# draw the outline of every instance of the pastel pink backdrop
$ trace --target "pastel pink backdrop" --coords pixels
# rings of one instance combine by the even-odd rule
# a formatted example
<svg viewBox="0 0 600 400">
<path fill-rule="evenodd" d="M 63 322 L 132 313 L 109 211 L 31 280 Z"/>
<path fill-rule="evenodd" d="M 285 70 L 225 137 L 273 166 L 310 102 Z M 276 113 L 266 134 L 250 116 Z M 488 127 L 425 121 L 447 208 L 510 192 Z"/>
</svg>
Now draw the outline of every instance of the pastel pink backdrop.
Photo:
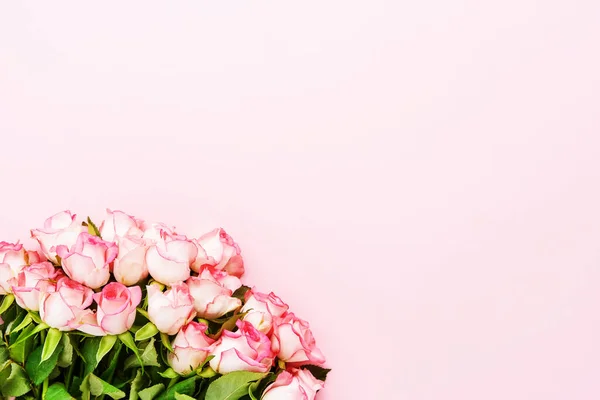
<svg viewBox="0 0 600 400">
<path fill-rule="evenodd" d="M 303 317 L 309 320 L 334 372 L 319 399 L 498 399 L 531 400 L 598 399 L 600 395 L 600 68 L 600 2 L 596 1 L 374 1 L 230 2 L 3 2 L 0 6 L 0 180 L 2 184 L 0 230 L 2 239 L 18 240 L 50 214 L 65 208 L 99 217 L 107 206 L 149 218 L 163 220 L 194 234 L 223 225 L 241 244 L 248 268 L 247 281 L 280 294 Z"/>
</svg>

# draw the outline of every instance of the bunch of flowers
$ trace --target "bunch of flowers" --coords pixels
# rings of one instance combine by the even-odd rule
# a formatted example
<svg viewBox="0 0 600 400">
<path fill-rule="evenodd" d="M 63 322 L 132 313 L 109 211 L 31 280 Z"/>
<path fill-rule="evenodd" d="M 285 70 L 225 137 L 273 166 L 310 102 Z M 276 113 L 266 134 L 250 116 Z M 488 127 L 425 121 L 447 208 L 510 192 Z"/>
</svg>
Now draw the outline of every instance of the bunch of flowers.
<svg viewBox="0 0 600 400">
<path fill-rule="evenodd" d="M 323 386 L 328 370 L 322 367 L 325 359 L 316 345 L 308 323 L 290 312 L 288 305 L 273 293 L 266 294 L 241 284 L 244 266 L 239 247 L 223 229 L 216 229 L 196 239 L 190 239 L 163 223 L 148 223 L 119 211 L 107 211 L 106 219 L 98 226 L 89 219 L 81 223 L 68 210 L 47 218 L 43 228 L 31 230 L 31 235 L 39 244 L 39 250 L 27 250 L 23 245 L 0 242 L 0 324 L 2 339 L 0 343 L 0 398 L 45 399 L 55 400 L 101 398 L 144 400 L 158 399 L 253 400 L 312 400 Z"/>
</svg>

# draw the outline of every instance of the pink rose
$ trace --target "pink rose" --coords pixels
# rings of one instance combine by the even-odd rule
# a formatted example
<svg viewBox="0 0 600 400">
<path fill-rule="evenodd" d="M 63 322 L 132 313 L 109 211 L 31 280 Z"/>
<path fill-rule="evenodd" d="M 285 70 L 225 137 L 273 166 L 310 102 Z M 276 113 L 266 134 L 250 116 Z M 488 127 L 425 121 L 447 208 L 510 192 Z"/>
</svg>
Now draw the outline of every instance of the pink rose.
<svg viewBox="0 0 600 400">
<path fill-rule="evenodd" d="M 193 243 L 181 237 L 172 238 L 163 234 L 163 238 L 149 248 L 146 255 L 146 261 L 149 273 L 156 281 L 166 285 L 170 285 L 187 280 L 190 276 L 190 265 L 196 257 L 197 249 Z"/>
<path fill-rule="evenodd" d="M 203 265 L 208 265 L 213 266 L 217 269 L 224 270 L 229 274 L 234 276 L 241 277 L 244 273 L 244 265 L 239 246 L 233 240 L 222 228 L 218 228 L 202 236 L 198 239 L 194 241 L 198 249 L 198 254 L 192 266 L 193 270 L 198 273 Z"/>
<path fill-rule="evenodd" d="M 292 313 L 288 313 L 282 318 L 276 319 L 274 325 L 274 330 L 271 338 L 273 345 L 273 350 L 279 359 L 294 366 L 306 364 L 322 364 L 326 361 L 320 350 L 316 347 L 316 343 L 309 326 L 308 322 L 298 318 Z"/>
<path fill-rule="evenodd" d="M 232 277 L 238 282 L 233 282 L 225 276 L 221 277 L 221 281 L 233 286 L 227 287 L 211 274 L 210 269 L 204 269 L 198 277 L 190 277 L 187 282 L 191 295 L 194 300 L 194 307 L 199 317 L 210 319 L 215 319 L 229 312 L 241 307 L 242 303 L 239 299 L 231 297 L 234 290 L 240 287 L 241 283 L 238 278 Z"/>
<path fill-rule="evenodd" d="M 11 280 L 17 277 L 19 274 L 27 264 L 28 258 L 26 251 L 21 244 L 13 244 L 5 242 L 0 242 L 0 295 L 10 293 L 11 291 Z"/>
<path fill-rule="evenodd" d="M 13 281 L 12 292 L 14 293 L 16 302 L 20 307 L 28 310 L 39 311 L 40 294 L 48 290 L 55 284 L 51 281 L 58 279 L 62 275 L 60 271 L 56 269 L 50 262 L 41 262 L 43 263 L 33 264 L 24 268 Z"/>
<path fill-rule="evenodd" d="M 176 235 L 174 227 L 170 227 L 165 224 L 157 222 L 148 223 L 144 222 L 140 225 L 143 232 L 143 238 L 153 241 L 159 241 L 165 237 L 165 235 L 171 237 Z"/>
<path fill-rule="evenodd" d="M 181 375 L 186 375 L 195 370 L 206 360 L 214 340 L 206 336 L 205 331 L 208 329 L 206 325 L 195 322 L 191 322 L 181 328 L 172 344 L 173 352 L 168 354 L 168 360 L 170 365 L 174 371 Z"/>
<path fill-rule="evenodd" d="M 127 287 L 119 282 L 112 282 L 103 287 L 101 293 L 95 293 L 93 297 L 98 306 L 96 314 L 98 324 L 107 334 L 118 335 L 127 331 L 131 328 L 134 322 L 136 314 L 136 307 L 140 304 L 142 295 L 140 286 Z"/>
<path fill-rule="evenodd" d="M 172 286 L 170 289 L 163 293 L 156 284 L 147 286 L 148 304 L 148 312 L 150 321 L 162 332 L 171 335 L 177 334 L 181 327 L 190 322 L 195 316 L 193 301 L 188 288 L 183 282 Z"/>
<path fill-rule="evenodd" d="M 91 312 L 88 308 L 93 302 L 93 291 L 88 287 L 68 278 L 64 277 L 59 279 L 53 291 L 42 292 L 41 294 L 39 311 L 41 319 L 50 326 L 57 329 L 65 331 L 77 329 L 82 325 L 82 321 Z"/>
<path fill-rule="evenodd" d="M 324 383 L 313 376 L 308 370 L 298 369 L 292 369 L 289 371 L 282 371 L 277 377 L 274 383 L 267 387 L 260 400 L 314 400 L 317 392 L 324 387 Z"/>
<path fill-rule="evenodd" d="M 133 236 L 141 237 L 143 232 L 140 228 L 143 221 L 139 220 L 132 216 L 120 211 L 112 211 L 107 208 L 107 216 L 99 228 L 103 240 L 110 241 L 116 241 L 118 237 Z"/>
<path fill-rule="evenodd" d="M 248 291 L 246 297 L 246 302 L 240 312 L 247 312 L 243 319 L 251 323 L 260 331 L 266 334 L 270 333 L 272 326 L 273 318 L 278 318 L 283 316 L 289 308 L 280 298 L 273 293 L 265 294 L 253 291 Z"/>
<path fill-rule="evenodd" d="M 62 258 L 62 265 L 65 272 L 70 278 L 93 289 L 99 288 L 106 284 L 110 278 L 110 265 L 117 255 L 118 249 L 115 243 L 105 241 L 97 237 L 84 232 L 80 234 L 76 242 L 69 250 L 66 246 L 60 245 L 57 248 L 57 254 Z"/>
<path fill-rule="evenodd" d="M 56 264 L 57 246 L 61 245 L 69 249 L 77 240 L 79 234 L 88 230 L 76 221 L 76 215 L 67 210 L 54 215 L 46 220 L 44 224 L 44 228 L 31 230 L 32 237 L 37 240 L 44 255 L 51 261 Z"/>
<path fill-rule="evenodd" d="M 146 262 L 146 255 L 148 247 L 147 240 L 133 236 L 117 237 L 118 250 L 118 254 L 114 262 L 113 271 L 116 280 L 121 283 L 127 286 L 131 286 L 136 284 L 148 276 L 148 270 Z"/>
<path fill-rule="evenodd" d="M 215 356 L 210 362 L 210 366 L 216 371 L 221 374 L 242 370 L 257 372 L 267 372 L 273 364 L 274 359 L 274 355 L 271 349 L 271 343 L 268 337 L 264 334 L 255 329 L 253 325 L 244 321 L 238 321 L 237 324 L 239 330 L 235 332 L 224 331 L 221 337 L 210 354 Z"/>
</svg>

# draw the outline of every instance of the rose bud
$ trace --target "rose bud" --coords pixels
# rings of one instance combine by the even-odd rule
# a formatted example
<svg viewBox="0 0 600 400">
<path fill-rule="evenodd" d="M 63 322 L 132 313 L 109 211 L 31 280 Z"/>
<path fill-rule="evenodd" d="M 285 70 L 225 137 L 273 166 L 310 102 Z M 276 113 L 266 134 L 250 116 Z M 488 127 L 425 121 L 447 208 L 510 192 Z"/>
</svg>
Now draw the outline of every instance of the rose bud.
<svg viewBox="0 0 600 400">
<path fill-rule="evenodd" d="M 112 263 L 118 253 L 118 249 L 115 243 L 105 241 L 97 237 L 84 232 L 80 234 L 76 242 L 69 250 L 66 246 L 60 245 L 57 248 L 57 254 L 61 257 L 63 269 L 70 278 L 93 289 L 99 288 L 106 284 L 110 278 L 110 263 Z"/>
<path fill-rule="evenodd" d="M 139 220 L 132 216 L 120 211 L 112 211 L 107 208 L 107 216 L 100 226 L 100 233 L 103 240 L 110 241 L 116 241 L 118 237 L 131 236 L 141 237 L 143 232 L 140 228 L 143 221 Z"/>
<path fill-rule="evenodd" d="M 198 249 L 198 254 L 192 266 L 193 271 L 199 272 L 204 265 L 210 265 L 220 270 L 224 270 L 230 275 L 241 277 L 244 273 L 244 265 L 239 246 L 233 240 L 222 228 L 218 228 L 202 236 L 198 239 L 194 241 Z"/>
<path fill-rule="evenodd" d="M 306 364 L 323 364 L 325 360 L 324 356 L 316 346 L 315 340 L 309 326 L 308 322 L 298 318 L 292 313 L 288 313 L 282 318 L 275 319 L 274 324 L 274 330 L 271 338 L 273 345 L 272 349 L 279 359 L 294 366 L 298 366 Z"/>
<path fill-rule="evenodd" d="M 155 325 L 159 331 L 171 335 L 178 333 L 179 329 L 192 320 L 195 316 L 193 301 L 188 288 L 184 283 L 173 285 L 170 289 L 163 293 L 157 285 L 151 285 L 147 286 L 148 303 L 148 312 L 150 321 Z"/>
<path fill-rule="evenodd" d="M 246 312 L 247 313 L 242 319 L 251 323 L 261 332 L 267 334 L 271 331 L 273 319 L 281 317 L 286 313 L 289 308 L 280 298 L 273 293 L 265 294 L 253 291 L 249 291 L 246 296 L 247 298 L 246 302 L 241 310 L 242 313 Z"/>
<path fill-rule="evenodd" d="M 230 372 L 243 370 L 257 372 L 267 372 L 273 364 L 274 355 L 271 349 L 271 343 L 268 337 L 254 328 L 253 324 L 243 321 L 237 321 L 238 331 L 232 332 L 225 330 L 213 349 L 210 354 L 215 356 L 210 362 L 212 369 L 221 374 L 226 374 Z"/>
<path fill-rule="evenodd" d="M 107 334 L 118 335 L 127 331 L 131 328 L 134 322 L 136 314 L 136 307 L 140 304 L 142 295 L 140 286 L 127 287 L 119 282 L 112 282 L 103 287 L 102 292 L 93 294 L 94 299 L 98 306 L 97 311 L 97 323 Z"/>
<path fill-rule="evenodd" d="M 65 247 L 69 250 L 76 242 L 79 234 L 88 230 L 76 221 L 76 215 L 67 210 L 54 215 L 46 220 L 44 224 L 44 228 L 31 230 L 31 235 L 38 242 L 43 253 L 49 260 L 56 264 L 57 246 L 61 245 Z"/>
<path fill-rule="evenodd" d="M 292 369 L 289 371 L 282 371 L 277 377 L 274 383 L 268 386 L 262 396 L 260 400 L 314 400 L 317 392 L 324 387 L 324 383 L 313 376 L 308 370 L 300 369 Z"/>
<path fill-rule="evenodd" d="M 34 264 L 30 266 L 26 266 L 13 281 L 12 291 L 15 296 L 15 300 L 20 307 L 28 310 L 39 311 L 40 292 L 48 291 L 49 287 L 54 285 L 53 281 L 62 276 L 61 272 L 54 267 L 50 262 L 41 262 L 43 263 Z"/>
<path fill-rule="evenodd" d="M 190 276 L 190 265 L 196 257 L 197 250 L 193 243 L 185 239 L 178 237 L 174 239 L 164 234 L 162 239 L 155 244 L 150 246 L 146 254 L 146 261 L 149 273 L 156 281 L 169 286 L 187 280 Z"/>
<path fill-rule="evenodd" d="M 191 295 L 194 300 L 194 308 L 200 317 L 208 319 L 214 319 L 220 317 L 229 312 L 241 307 L 242 303 L 239 299 L 231 297 L 234 290 L 226 287 L 217 280 L 211 273 L 210 269 L 204 269 L 201 273 L 199 277 L 190 277 L 187 282 Z M 238 288 L 242 285 L 238 278 L 234 278 L 239 282 Z M 232 283 L 229 279 L 228 284 Z"/>
<path fill-rule="evenodd" d="M 174 371 L 181 375 L 186 375 L 195 370 L 206 360 L 214 340 L 205 335 L 207 328 L 205 325 L 193 321 L 181 328 L 172 344 L 173 352 L 168 354 L 168 360 L 170 365 Z"/>
<path fill-rule="evenodd" d="M 0 242 L 0 295 L 10 293 L 11 291 L 11 285 L 12 279 L 16 278 L 27 264 L 27 253 L 22 244 L 13 244 L 5 242 Z"/>
<path fill-rule="evenodd" d="M 117 281 L 127 286 L 133 286 L 148 276 L 148 270 L 146 262 L 146 255 L 148 247 L 147 240 L 132 236 L 118 237 L 117 243 L 119 251 L 114 263 L 113 269 L 113 273 Z"/>
<path fill-rule="evenodd" d="M 42 292 L 40 298 L 40 304 L 39 313 L 42 320 L 51 327 L 64 331 L 76 329 L 80 327 L 80 322 L 85 314 L 89 313 L 88 307 L 93 303 L 93 293 L 92 289 L 66 277 L 59 279 L 53 291 Z"/>
</svg>

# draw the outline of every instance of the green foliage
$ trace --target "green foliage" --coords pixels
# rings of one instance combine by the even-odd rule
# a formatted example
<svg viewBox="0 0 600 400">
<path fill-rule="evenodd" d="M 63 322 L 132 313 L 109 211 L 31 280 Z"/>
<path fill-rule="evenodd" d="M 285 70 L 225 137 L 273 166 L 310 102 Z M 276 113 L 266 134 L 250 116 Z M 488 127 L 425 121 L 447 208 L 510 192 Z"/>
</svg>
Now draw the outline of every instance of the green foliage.
<svg viewBox="0 0 600 400">
<path fill-rule="evenodd" d="M 46 339 L 44 342 L 42 353 L 41 361 L 45 361 L 49 359 L 52 355 L 60 342 L 62 337 L 62 332 L 55 328 L 51 328 L 48 332 Z"/>
<path fill-rule="evenodd" d="M 47 389 L 45 400 L 75 400 L 68 392 L 64 384 L 62 383 L 54 383 Z"/>
<path fill-rule="evenodd" d="M 161 365 L 158 359 L 158 354 L 155 348 L 155 341 L 152 337 L 149 342 L 144 345 L 141 355 L 139 357 L 135 355 L 131 356 L 125 360 L 124 369 L 128 369 L 134 367 L 139 367 L 142 365 L 145 367 L 160 367 Z"/>
<path fill-rule="evenodd" d="M 263 378 L 267 374 L 263 373 L 242 371 L 236 371 L 225 375 L 215 380 L 208 388 L 205 400 L 237 400 L 247 395 L 250 384 Z"/>
<path fill-rule="evenodd" d="M 91 219 L 89 216 L 87 219 L 87 222 L 88 232 L 90 235 L 94 235 L 101 238 L 101 235 L 99 230 L 96 225 Z"/>
<path fill-rule="evenodd" d="M 148 339 L 154 336 L 159 332 L 155 325 L 153 323 L 149 322 L 148 323 L 138 330 L 135 334 L 135 341 L 143 341 Z"/>
<path fill-rule="evenodd" d="M 9 361 L 5 363 L 0 372 L 0 391 L 3 397 L 19 397 L 29 392 L 31 388 L 29 380 L 23 368 L 17 364 Z"/>
<path fill-rule="evenodd" d="M 143 390 L 138 393 L 140 399 L 143 400 L 151 400 L 157 397 L 159 393 L 163 391 L 165 387 L 165 385 L 161 383 L 154 385 Z"/>
<path fill-rule="evenodd" d="M 331 369 L 327 369 L 319 366 L 313 365 L 306 365 L 301 367 L 302 369 L 306 369 L 307 370 L 317 379 L 323 381 L 325 381 L 329 372 L 331 371 Z"/>
<path fill-rule="evenodd" d="M 44 360 L 42 359 L 43 347 L 42 345 L 38 346 L 27 358 L 25 365 L 25 368 L 32 382 L 36 385 L 41 384 L 52 372 L 56 366 L 63 345 L 60 342 L 55 348 L 53 352 L 48 359 Z"/>
</svg>

